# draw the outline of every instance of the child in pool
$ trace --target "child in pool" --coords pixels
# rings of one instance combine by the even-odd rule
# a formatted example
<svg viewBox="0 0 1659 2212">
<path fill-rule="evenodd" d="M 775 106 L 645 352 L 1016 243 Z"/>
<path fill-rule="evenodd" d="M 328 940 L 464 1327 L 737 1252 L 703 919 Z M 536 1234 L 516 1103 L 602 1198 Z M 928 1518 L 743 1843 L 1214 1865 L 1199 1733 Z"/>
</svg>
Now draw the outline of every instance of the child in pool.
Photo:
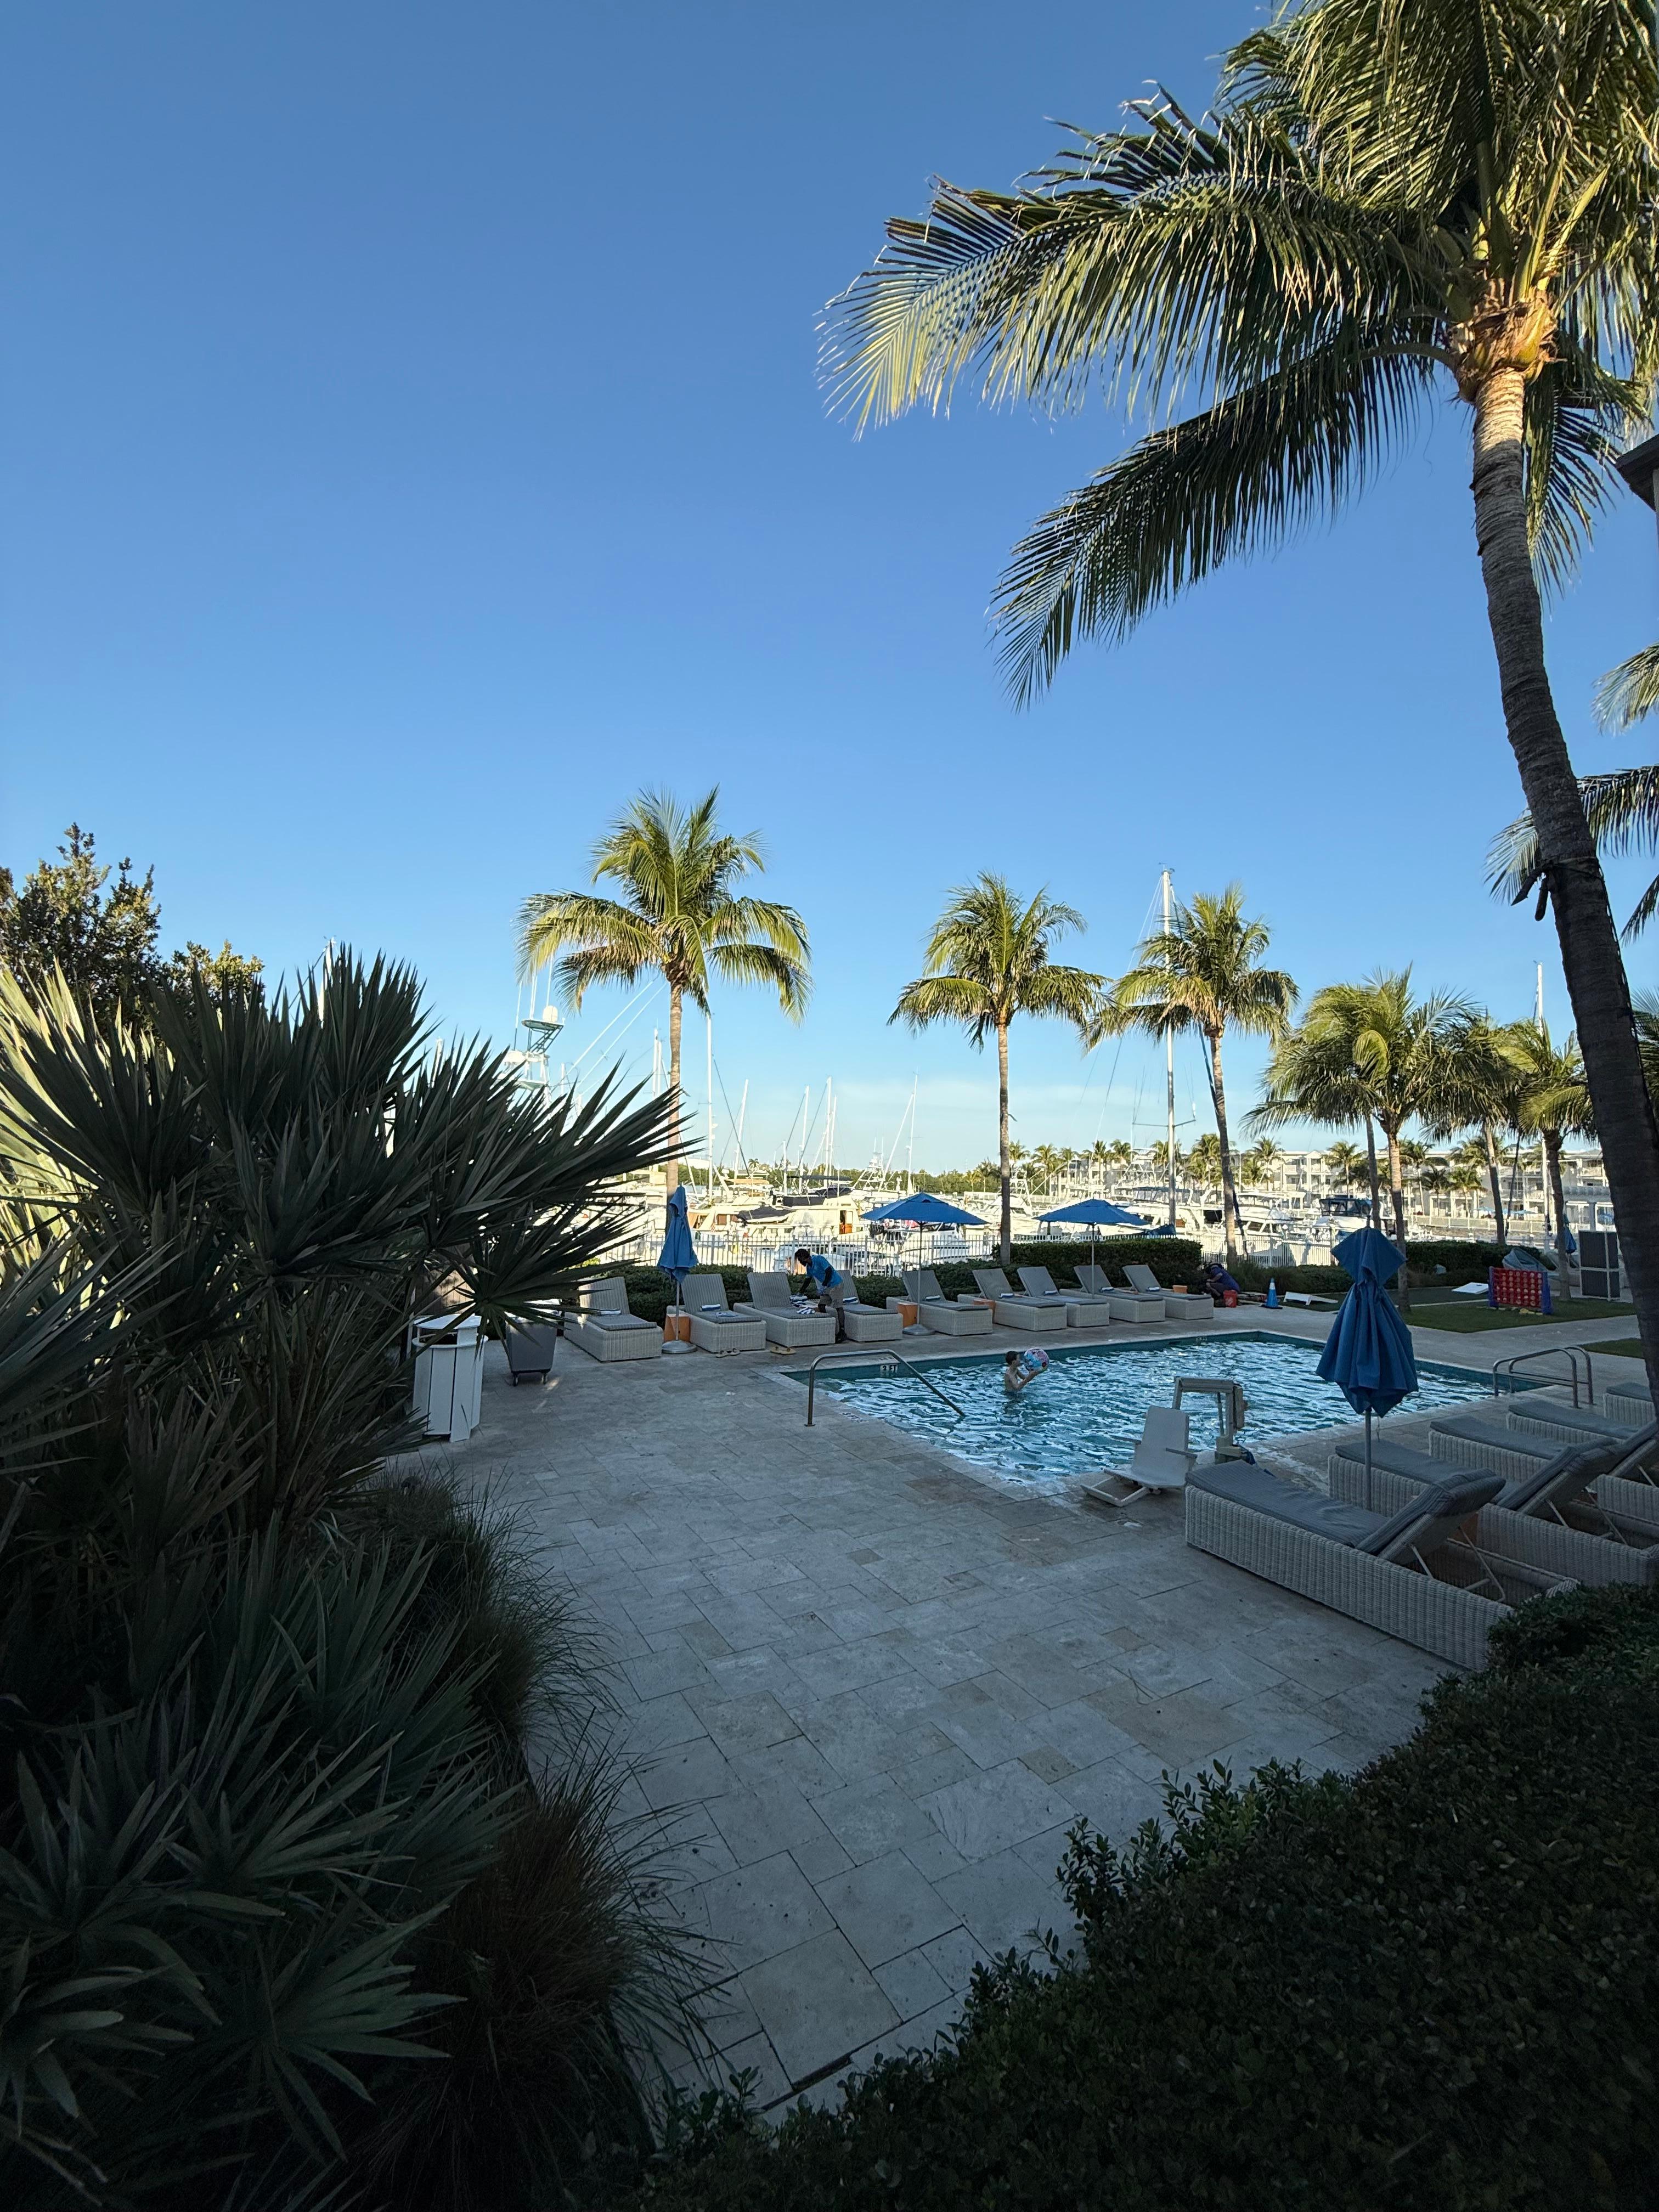
<svg viewBox="0 0 1659 2212">
<path fill-rule="evenodd" d="M 1046 1370 L 1049 1364 L 1048 1354 L 1039 1347 L 1032 1346 L 1022 1352 L 1010 1351 L 1005 1357 L 1003 1376 L 1004 1388 L 1011 1396 L 1017 1397 L 1031 1381 Z"/>
</svg>

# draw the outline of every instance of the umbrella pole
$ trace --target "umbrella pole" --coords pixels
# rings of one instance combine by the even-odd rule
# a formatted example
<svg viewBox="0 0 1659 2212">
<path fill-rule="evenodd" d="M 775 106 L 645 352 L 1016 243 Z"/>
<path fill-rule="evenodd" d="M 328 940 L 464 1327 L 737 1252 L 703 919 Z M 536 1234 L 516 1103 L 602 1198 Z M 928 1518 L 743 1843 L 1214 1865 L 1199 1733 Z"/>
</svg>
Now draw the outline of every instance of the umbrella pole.
<svg viewBox="0 0 1659 2212">
<path fill-rule="evenodd" d="M 1372 1510 L 1372 1410 L 1368 1407 L 1365 1415 L 1365 1501 L 1367 1511 Z"/>
</svg>

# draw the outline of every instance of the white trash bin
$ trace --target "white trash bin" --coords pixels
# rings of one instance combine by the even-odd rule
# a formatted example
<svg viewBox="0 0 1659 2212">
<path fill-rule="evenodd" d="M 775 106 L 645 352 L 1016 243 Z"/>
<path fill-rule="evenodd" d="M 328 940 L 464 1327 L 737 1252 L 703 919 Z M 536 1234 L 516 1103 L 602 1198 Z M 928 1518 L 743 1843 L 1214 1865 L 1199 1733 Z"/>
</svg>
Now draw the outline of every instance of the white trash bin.
<svg viewBox="0 0 1659 2212">
<path fill-rule="evenodd" d="M 411 1337 L 415 1355 L 412 1406 L 428 1437 L 464 1443 L 479 1422 L 484 1344 L 477 1316 L 470 1314 L 432 1316 L 412 1324 Z"/>
</svg>

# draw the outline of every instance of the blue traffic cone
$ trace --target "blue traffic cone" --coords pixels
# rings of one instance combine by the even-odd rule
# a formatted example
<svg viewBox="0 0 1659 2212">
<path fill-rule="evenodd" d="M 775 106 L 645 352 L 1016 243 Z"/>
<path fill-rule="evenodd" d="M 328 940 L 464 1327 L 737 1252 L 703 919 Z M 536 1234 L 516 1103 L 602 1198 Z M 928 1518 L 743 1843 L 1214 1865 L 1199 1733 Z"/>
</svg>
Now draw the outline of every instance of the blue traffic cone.
<svg viewBox="0 0 1659 2212">
<path fill-rule="evenodd" d="M 1275 1279 L 1270 1278 L 1264 1302 L 1266 1307 L 1270 1309 L 1278 1308 L 1280 1304 Z"/>
</svg>

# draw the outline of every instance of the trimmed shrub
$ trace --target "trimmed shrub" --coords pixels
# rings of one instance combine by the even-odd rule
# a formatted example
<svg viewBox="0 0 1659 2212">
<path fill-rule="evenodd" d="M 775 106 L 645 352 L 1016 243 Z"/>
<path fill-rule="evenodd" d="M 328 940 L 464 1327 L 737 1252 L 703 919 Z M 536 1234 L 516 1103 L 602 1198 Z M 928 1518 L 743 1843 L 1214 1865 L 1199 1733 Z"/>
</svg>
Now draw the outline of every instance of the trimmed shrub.
<svg viewBox="0 0 1659 2212">
<path fill-rule="evenodd" d="M 1124 1851 L 1079 1830 L 1062 1872 L 1079 1923 L 1073 1948 L 1029 1966 L 1011 1955 L 977 1977 L 961 2027 L 929 2051 L 876 2063 L 836 2112 L 797 2112 L 775 2136 L 728 2138 L 696 2165 L 661 2174 L 646 2196 L 653 2212 L 1157 2212 L 1261 2205 L 1376 2212 L 1556 2212 L 1556 2207 L 1651 2208 L 1659 2163 L 1659 1747 L 1651 1692 L 1659 1666 L 1659 1595 L 1620 1589 L 1537 1601 L 1496 1635 L 1489 1673 L 1441 1684 L 1414 1738 L 1355 1779 L 1267 1769 L 1242 1789 L 1217 1778 L 1170 1795 L 1167 1836 L 1149 1824 Z"/>
</svg>

